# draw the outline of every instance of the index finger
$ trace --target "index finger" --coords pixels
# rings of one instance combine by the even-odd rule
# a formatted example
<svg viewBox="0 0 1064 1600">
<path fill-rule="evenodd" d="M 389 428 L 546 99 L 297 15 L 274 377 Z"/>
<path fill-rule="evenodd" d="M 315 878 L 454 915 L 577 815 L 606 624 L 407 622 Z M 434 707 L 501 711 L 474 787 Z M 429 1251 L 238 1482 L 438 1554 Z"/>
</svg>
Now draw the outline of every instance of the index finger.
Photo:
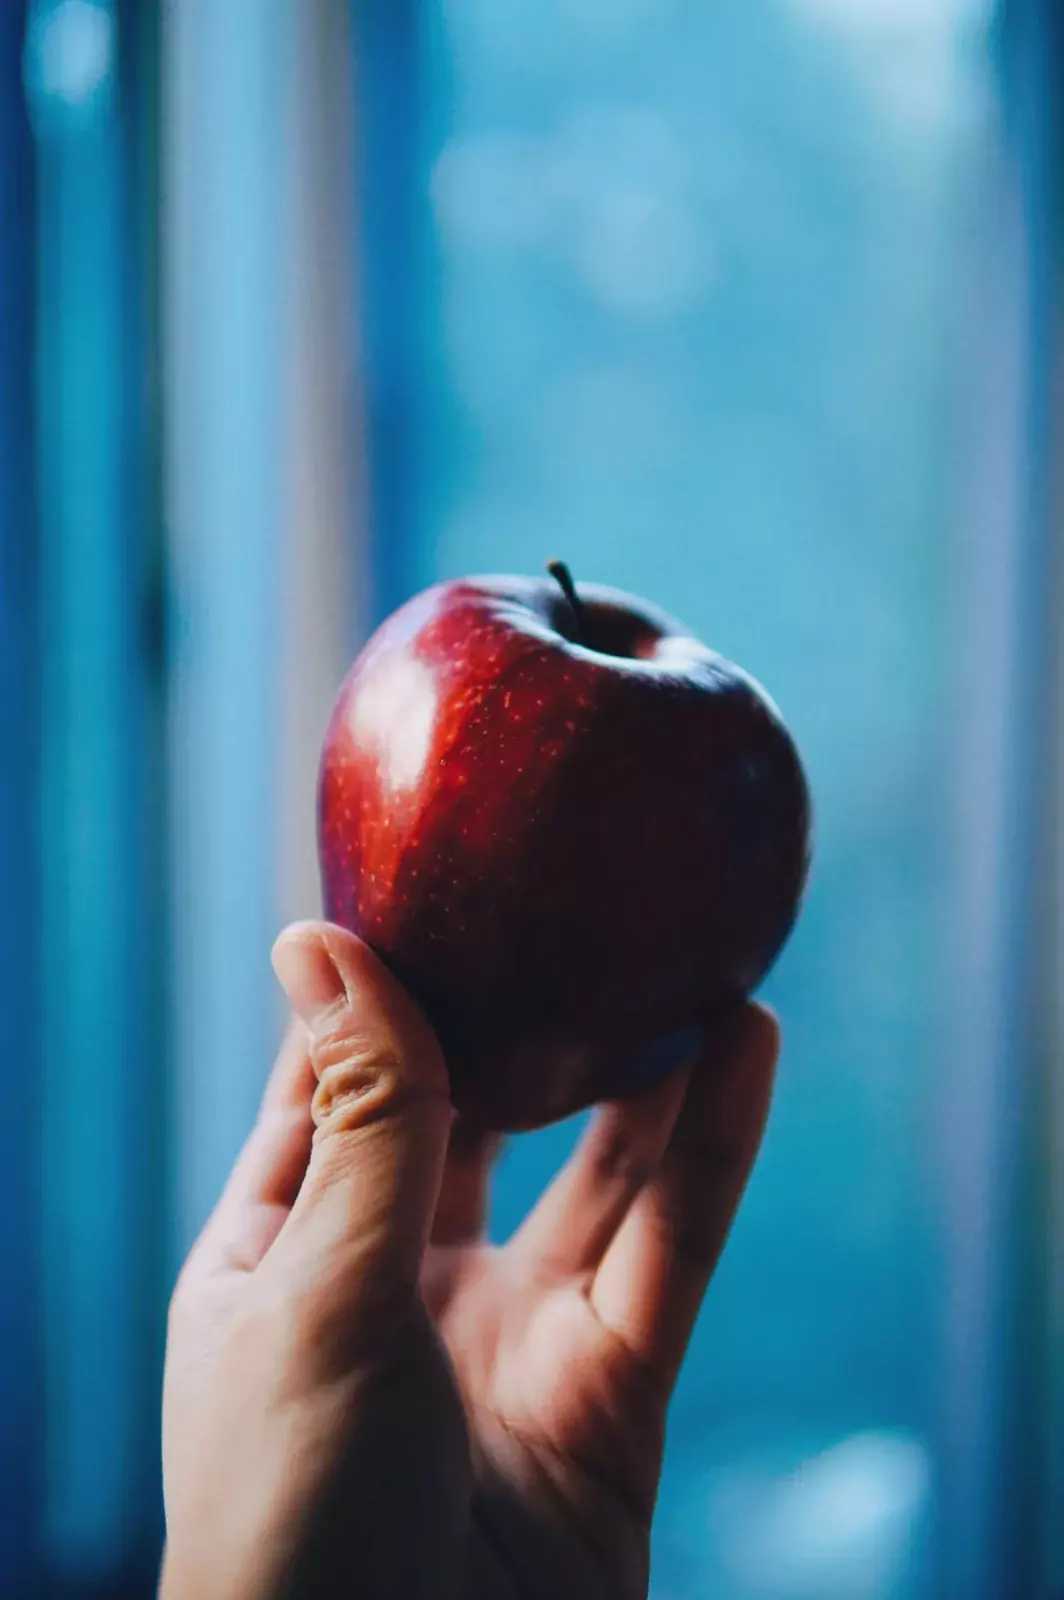
<svg viewBox="0 0 1064 1600">
<path fill-rule="evenodd" d="M 306 1026 L 297 1018 L 290 1023 L 264 1091 L 259 1114 L 218 1201 L 192 1252 L 197 1268 L 209 1272 L 229 1269 L 251 1271 L 260 1263 L 280 1229 L 300 1189 L 309 1162 L 313 1133 L 311 1106 L 316 1080 L 310 1059 Z"/>
</svg>

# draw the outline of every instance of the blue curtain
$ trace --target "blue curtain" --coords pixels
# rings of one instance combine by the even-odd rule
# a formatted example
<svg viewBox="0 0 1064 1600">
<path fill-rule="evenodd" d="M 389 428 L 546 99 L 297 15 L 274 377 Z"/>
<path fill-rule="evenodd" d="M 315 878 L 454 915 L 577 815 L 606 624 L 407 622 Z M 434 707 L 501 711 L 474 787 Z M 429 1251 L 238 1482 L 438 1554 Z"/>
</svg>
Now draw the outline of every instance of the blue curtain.
<svg viewBox="0 0 1064 1600">
<path fill-rule="evenodd" d="M 166 1049 L 156 1025 L 161 909 L 151 799 L 157 789 L 159 660 L 151 629 L 153 406 L 146 346 L 150 321 L 140 245 L 137 149 L 151 128 L 136 121 L 143 99 L 135 19 L 108 0 L 76 5 L 34 0 L 27 21 L 22 74 L 37 146 L 35 409 L 40 537 L 39 594 L 41 665 L 41 997 L 36 1010 L 45 1017 L 37 1100 L 22 1133 L 41 1165 L 41 1261 L 39 1312 L 44 1401 L 40 1562 L 59 1592 L 79 1595 L 154 1573 L 159 1539 L 158 1405 L 160 1353 L 160 1161 L 158 1108 L 163 1096 Z M 136 15 L 147 26 L 156 8 L 144 5 Z"/>
</svg>

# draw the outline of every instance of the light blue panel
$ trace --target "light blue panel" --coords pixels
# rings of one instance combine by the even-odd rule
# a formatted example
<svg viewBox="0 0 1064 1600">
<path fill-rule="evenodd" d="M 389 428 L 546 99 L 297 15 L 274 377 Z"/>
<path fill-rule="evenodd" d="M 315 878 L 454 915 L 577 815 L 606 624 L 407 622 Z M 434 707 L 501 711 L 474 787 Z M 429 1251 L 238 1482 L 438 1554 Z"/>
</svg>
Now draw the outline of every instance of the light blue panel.
<svg viewBox="0 0 1064 1600">
<path fill-rule="evenodd" d="M 277 930 L 275 792 L 279 745 L 280 543 L 287 504 L 285 417 L 289 382 L 284 333 L 289 279 L 285 118 L 290 100 L 291 19 L 288 7 L 237 0 L 181 0 L 167 12 L 169 197 L 165 271 L 169 291 L 167 339 L 171 437 L 168 461 L 175 586 L 173 772 L 174 1017 L 176 1032 L 177 1255 L 183 1252 L 209 1212 L 254 1115 L 276 1037 L 277 1008 L 268 952 Z"/>
<path fill-rule="evenodd" d="M 88 1581 L 114 1576 L 144 1533 L 154 1494 L 138 1452 L 148 1356 L 137 1344 L 133 1307 L 142 1263 L 133 1176 L 137 1143 L 143 1136 L 139 1094 L 152 1065 L 140 1059 L 144 957 L 139 921 L 142 891 L 137 802 L 143 675 L 137 524 L 126 501 L 132 445 L 124 381 L 129 370 L 123 300 L 124 244 L 123 158 L 118 109 L 116 18 L 110 4 L 62 0 L 31 6 L 24 55 L 25 84 L 38 141 L 37 416 L 41 542 L 43 943 L 42 1079 L 35 1136 L 42 1150 L 45 1389 L 45 1555 L 49 1570 Z"/>
</svg>

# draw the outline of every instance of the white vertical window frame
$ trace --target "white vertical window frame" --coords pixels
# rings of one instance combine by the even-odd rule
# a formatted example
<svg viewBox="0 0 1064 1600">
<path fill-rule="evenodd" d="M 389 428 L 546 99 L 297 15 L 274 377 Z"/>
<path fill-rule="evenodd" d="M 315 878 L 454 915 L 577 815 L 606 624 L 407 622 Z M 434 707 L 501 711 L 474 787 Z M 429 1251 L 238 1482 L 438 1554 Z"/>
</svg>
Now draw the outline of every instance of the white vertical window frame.
<svg viewBox="0 0 1064 1600">
<path fill-rule="evenodd" d="M 339 684 L 369 623 L 369 572 L 365 500 L 367 476 L 359 362 L 357 256 L 358 199 L 355 178 L 355 122 L 352 22 L 349 8 L 332 0 L 304 0 L 298 11 L 296 41 L 292 330 L 287 408 L 293 479 L 282 565 L 284 592 L 284 670 L 279 774 L 280 908 L 282 921 L 319 914 L 320 900 L 316 842 L 316 777 L 322 739 Z"/>
</svg>

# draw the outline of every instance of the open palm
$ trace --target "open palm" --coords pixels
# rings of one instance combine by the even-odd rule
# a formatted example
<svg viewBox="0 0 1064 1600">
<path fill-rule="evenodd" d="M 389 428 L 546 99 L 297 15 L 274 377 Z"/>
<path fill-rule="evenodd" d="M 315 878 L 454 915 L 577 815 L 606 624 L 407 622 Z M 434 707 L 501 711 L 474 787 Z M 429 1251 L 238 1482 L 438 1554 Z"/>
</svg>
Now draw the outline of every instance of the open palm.
<svg viewBox="0 0 1064 1600">
<path fill-rule="evenodd" d="M 467 1555 L 467 1600 L 579 1595 L 585 1600 L 636 1600 L 647 1593 L 650 1527 L 662 1458 L 666 1408 L 704 1291 L 727 1234 L 763 1132 L 777 1047 L 776 1023 L 764 1010 L 750 1005 L 713 1043 L 706 1060 L 639 1099 L 602 1108 L 570 1161 L 514 1238 L 498 1249 L 482 1239 L 491 1144 L 457 1136 L 452 1147 L 423 1280 L 424 1298 L 450 1356 L 469 1422 L 474 1488 Z"/>
</svg>

